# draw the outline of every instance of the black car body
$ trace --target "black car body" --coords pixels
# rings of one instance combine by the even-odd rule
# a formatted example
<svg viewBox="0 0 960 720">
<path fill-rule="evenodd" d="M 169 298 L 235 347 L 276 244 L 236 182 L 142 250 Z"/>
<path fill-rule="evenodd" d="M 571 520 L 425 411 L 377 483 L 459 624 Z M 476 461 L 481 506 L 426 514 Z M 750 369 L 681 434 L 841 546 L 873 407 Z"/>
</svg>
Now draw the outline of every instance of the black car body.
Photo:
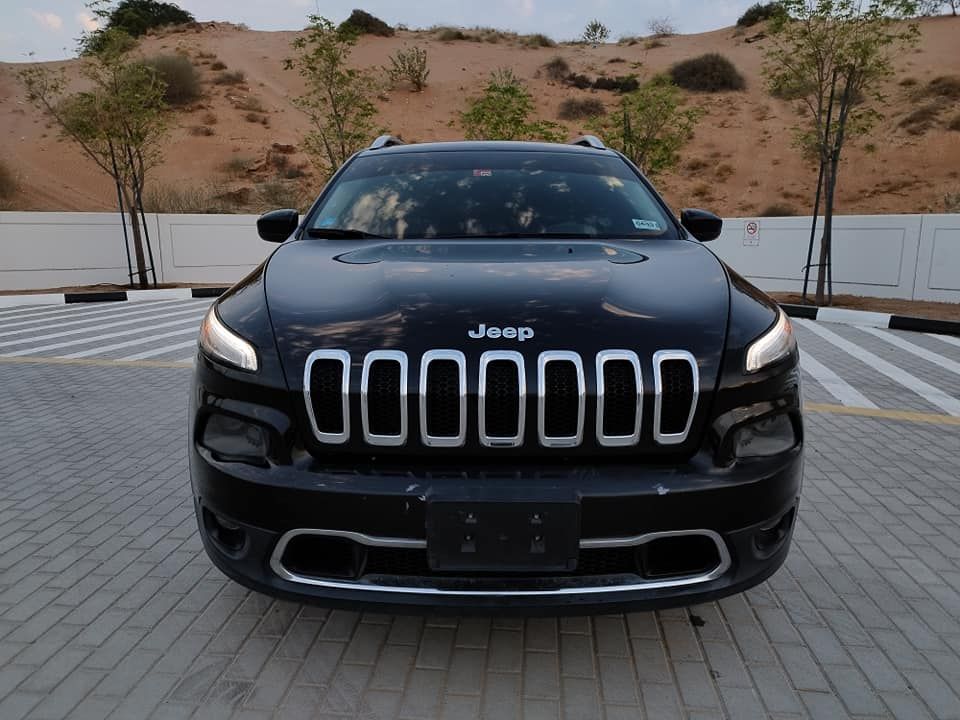
<svg viewBox="0 0 960 720">
<path fill-rule="evenodd" d="M 261 236 L 284 241 L 270 258 L 218 300 L 204 322 L 190 405 L 191 476 L 201 537 L 213 562 L 233 579 L 267 594 L 331 605 L 457 612 L 571 612 L 693 604 L 744 590 L 771 576 L 787 556 L 800 491 L 803 441 L 798 353 L 788 321 L 776 304 L 733 272 L 690 234 L 709 240 L 719 234 L 719 220 L 701 211 L 684 211 L 682 227 L 633 164 L 592 138 L 570 146 L 527 143 L 443 143 L 405 146 L 384 138 L 346 163 L 301 222 L 292 210 L 261 217 Z"/>
</svg>

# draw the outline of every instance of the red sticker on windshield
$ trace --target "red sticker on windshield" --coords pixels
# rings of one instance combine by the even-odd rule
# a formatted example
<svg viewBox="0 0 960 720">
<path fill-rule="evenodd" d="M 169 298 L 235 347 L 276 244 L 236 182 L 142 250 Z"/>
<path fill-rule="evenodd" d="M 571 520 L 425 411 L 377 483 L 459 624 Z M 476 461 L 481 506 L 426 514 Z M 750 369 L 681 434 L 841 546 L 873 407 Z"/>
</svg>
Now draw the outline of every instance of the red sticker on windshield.
<svg viewBox="0 0 960 720">
<path fill-rule="evenodd" d="M 492 169 L 473 169 L 473 177 L 488 177 L 492 176 Z"/>
</svg>

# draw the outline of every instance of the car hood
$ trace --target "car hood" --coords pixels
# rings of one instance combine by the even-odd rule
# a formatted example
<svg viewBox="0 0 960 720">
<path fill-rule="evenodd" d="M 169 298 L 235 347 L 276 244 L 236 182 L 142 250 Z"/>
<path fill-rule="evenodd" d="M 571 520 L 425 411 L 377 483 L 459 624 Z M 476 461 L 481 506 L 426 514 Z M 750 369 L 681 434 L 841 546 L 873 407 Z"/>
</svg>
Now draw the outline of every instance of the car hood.
<svg viewBox="0 0 960 720">
<path fill-rule="evenodd" d="M 308 354 L 315 349 L 345 349 L 358 364 L 364 353 L 376 349 L 404 350 L 413 361 L 429 349 L 460 349 L 470 361 L 490 349 L 518 350 L 531 360 L 544 350 L 575 350 L 588 362 L 599 349 L 634 349 L 646 367 L 653 352 L 663 349 L 689 350 L 699 361 L 702 390 L 714 387 L 726 334 L 729 299 L 728 276 L 717 258 L 698 243 L 674 239 L 624 242 L 602 241 L 353 241 L 299 240 L 282 245 L 268 262 L 266 277 L 267 301 L 280 356 L 292 391 L 301 389 L 303 368 Z M 481 324 L 488 328 L 530 328 L 513 338 L 478 336 Z"/>
</svg>

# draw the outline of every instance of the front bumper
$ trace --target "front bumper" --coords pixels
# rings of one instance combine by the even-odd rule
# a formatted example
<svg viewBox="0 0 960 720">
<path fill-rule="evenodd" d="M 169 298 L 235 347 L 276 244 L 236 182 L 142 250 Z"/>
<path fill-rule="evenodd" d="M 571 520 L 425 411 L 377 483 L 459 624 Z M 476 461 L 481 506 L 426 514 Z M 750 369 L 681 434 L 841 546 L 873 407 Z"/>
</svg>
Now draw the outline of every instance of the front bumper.
<svg viewBox="0 0 960 720">
<path fill-rule="evenodd" d="M 204 545 L 213 562 L 228 576 L 254 590 L 299 601 L 380 611 L 564 613 L 650 609 L 700 603 L 739 592 L 761 582 L 779 569 L 788 552 L 802 477 L 802 446 L 773 458 L 742 461 L 721 469 L 695 458 L 682 465 L 654 466 L 603 464 L 579 467 L 368 468 L 301 468 L 291 465 L 255 466 L 218 460 L 196 445 L 191 448 L 191 469 L 196 509 Z M 466 574 L 430 572 L 425 562 L 429 507 L 432 502 L 536 503 L 550 499 L 578 505 L 581 565 L 600 547 L 621 548 L 617 558 L 649 546 L 651 539 L 689 533 L 715 540 L 717 563 L 685 574 L 649 577 L 614 567 L 615 572 L 490 573 Z M 337 539 L 356 563 L 357 572 L 325 576 L 292 570 L 284 564 L 284 544 L 303 531 Z M 224 544 L 221 521 L 234 541 Z M 377 554 L 380 570 L 367 573 Z M 399 563 L 387 573 L 383 564 Z M 403 550 L 393 554 L 384 545 Z"/>
</svg>

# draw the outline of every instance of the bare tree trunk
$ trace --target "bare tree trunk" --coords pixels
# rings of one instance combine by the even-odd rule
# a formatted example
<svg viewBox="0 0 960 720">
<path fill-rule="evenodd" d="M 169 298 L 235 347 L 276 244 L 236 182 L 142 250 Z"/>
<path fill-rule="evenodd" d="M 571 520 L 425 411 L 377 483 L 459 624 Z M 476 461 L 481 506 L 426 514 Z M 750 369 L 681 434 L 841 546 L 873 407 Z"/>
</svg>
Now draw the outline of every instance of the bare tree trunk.
<svg viewBox="0 0 960 720">
<path fill-rule="evenodd" d="M 825 286 L 828 273 L 828 266 L 832 253 L 832 222 L 834 211 L 834 199 L 839 163 L 839 155 L 833 155 L 830 160 L 827 173 L 825 193 L 824 227 L 820 249 L 820 265 L 817 286 L 817 295 L 816 299 L 817 305 L 824 305 Z"/>
<path fill-rule="evenodd" d="M 130 221 L 134 242 L 134 250 L 137 267 L 137 274 L 140 288 L 148 288 L 148 279 L 145 260 L 140 222 L 136 206 L 131 200 L 129 188 L 124 187 L 124 197 L 126 208 Z"/>
</svg>

